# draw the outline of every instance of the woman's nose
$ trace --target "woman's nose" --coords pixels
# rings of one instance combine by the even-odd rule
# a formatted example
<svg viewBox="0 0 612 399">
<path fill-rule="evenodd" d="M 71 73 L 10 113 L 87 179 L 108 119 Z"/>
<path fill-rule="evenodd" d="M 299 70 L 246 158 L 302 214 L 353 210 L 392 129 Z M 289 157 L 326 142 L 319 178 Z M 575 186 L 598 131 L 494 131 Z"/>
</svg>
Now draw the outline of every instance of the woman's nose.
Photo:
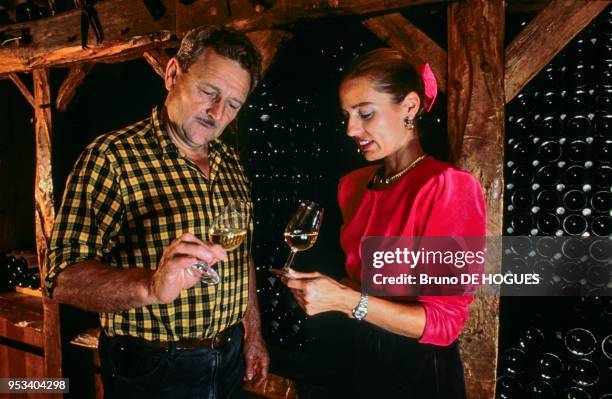
<svg viewBox="0 0 612 399">
<path fill-rule="evenodd" d="M 347 121 L 347 128 L 346 133 L 349 137 L 353 137 L 357 136 L 362 132 L 362 128 L 361 123 L 353 118 L 349 118 Z"/>
</svg>

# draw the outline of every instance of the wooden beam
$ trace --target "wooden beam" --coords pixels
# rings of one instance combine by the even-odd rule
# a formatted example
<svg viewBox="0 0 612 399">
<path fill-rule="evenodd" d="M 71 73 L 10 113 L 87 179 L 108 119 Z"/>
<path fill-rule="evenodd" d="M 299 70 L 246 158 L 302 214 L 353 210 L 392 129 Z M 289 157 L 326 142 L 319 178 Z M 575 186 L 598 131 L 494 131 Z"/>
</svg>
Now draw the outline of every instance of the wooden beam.
<svg viewBox="0 0 612 399">
<path fill-rule="evenodd" d="M 286 31 L 278 30 L 266 30 L 264 31 L 259 31 L 247 33 L 249 39 L 258 50 L 262 59 L 262 75 L 264 75 L 269 68 L 279 48 L 288 40 L 292 37 L 292 34 Z"/>
<path fill-rule="evenodd" d="M 503 158 L 504 94 L 504 45 L 505 5 L 503 0 L 466 0 L 449 5 L 448 13 L 448 127 L 452 154 L 458 165 L 471 172 L 479 181 L 484 191 L 487 213 L 487 236 L 502 236 Z M 461 338 L 461 348 L 464 363 L 468 398 L 494 398 L 495 394 L 499 316 L 499 296 L 481 296 L 476 299 L 470 308 L 471 314 Z M 493 265 L 493 272 L 499 271 L 502 265 Z"/>
<path fill-rule="evenodd" d="M 514 14 L 536 14 L 539 12 L 549 4 L 550 0 L 507 0 L 507 13 Z"/>
<path fill-rule="evenodd" d="M 32 39 L 28 46 L 0 48 L 0 73 L 70 65 L 76 63 L 94 61 L 123 54 L 139 48 L 139 57 L 147 47 L 160 47 L 161 44 L 175 40 L 174 36 L 176 25 L 174 0 L 161 0 L 167 10 L 165 15 L 157 21 L 153 21 L 142 1 L 122 0 L 103 0 L 95 2 L 95 8 L 104 32 L 104 42 L 98 43 L 92 40 L 93 34 L 90 29 L 89 47 L 85 50 L 81 46 L 81 36 L 80 29 L 81 11 L 77 9 L 61 13 L 51 18 L 46 18 L 34 21 L 10 25 L 11 29 L 28 28 Z"/>
<path fill-rule="evenodd" d="M 505 72 L 506 77 L 505 86 L 505 102 L 511 101 L 542 68 L 551 61 L 558 52 L 562 49 L 600 13 L 604 10 L 611 1 L 568 0 L 553 0 L 539 13 L 509 45 L 506 51 Z"/>
<path fill-rule="evenodd" d="M 64 79 L 58 91 L 55 103 L 56 109 L 62 112 L 66 110 L 70 102 L 74 96 L 78 87 L 93 68 L 94 64 L 90 63 L 85 63 L 71 67 L 67 75 Z"/>
<path fill-rule="evenodd" d="M 269 10 L 259 12 L 254 9 L 253 14 L 247 17 L 230 20 L 227 24 L 239 30 L 255 30 L 276 27 L 304 21 L 329 17 L 335 17 L 351 15 L 361 15 L 382 12 L 392 12 L 405 7 L 426 4 L 448 2 L 437 0 L 331 0 L 324 2 L 317 0 L 286 0 L 275 2 Z M 186 27 L 178 25 L 177 29 L 179 33 L 194 26 Z"/>
<path fill-rule="evenodd" d="M 214 24 L 224 24 L 228 19 L 232 18 L 231 11 L 228 6 L 233 2 L 226 0 L 207 0 L 205 1 L 196 1 L 190 4 L 186 5 L 176 1 L 176 21 L 177 31 L 180 30 L 184 33 L 188 30 L 198 26 Z M 184 30 L 177 27 L 186 27 Z"/>
<path fill-rule="evenodd" d="M 51 99 L 49 79 L 49 72 L 45 68 L 32 71 L 34 91 L 35 113 L 35 185 L 34 189 L 35 203 L 35 228 L 38 265 L 43 286 L 47 268 L 47 255 L 48 241 L 51 234 L 55 217 L 53 199 L 53 191 L 51 163 L 51 140 L 52 126 Z M 46 296 L 43 299 L 44 319 L 43 326 L 45 377 L 61 377 L 61 348 L 59 316 L 59 305 Z"/>
<path fill-rule="evenodd" d="M 152 49 L 143 53 L 143 56 L 156 73 L 164 80 L 166 66 L 170 58 L 167 54 L 163 49 Z"/>
<path fill-rule="evenodd" d="M 438 81 L 438 89 L 443 92 L 446 92 L 447 58 L 446 51 L 442 48 L 426 34 L 416 27 L 399 13 L 394 13 L 368 19 L 363 21 L 363 25 L 391 47 L 401 51 L 407 55 L 412 64 L 415 68 L 425 63 L 429 63 Z"/>
<path fill-rule="evenodd" d="M 8 73 L 8 78 L 13 82 L 24 97 L 30 104 L 33 107 L 35 107 L 34 103 L 34 99 L 30 91 L 16 73 L 10 73 L 9 75 Z"/>
<path fill-rule="evenodd" d="M 75 10 L 61 13 L 52 18 L 47 18 L 25 23 L 11 25 L 11 29 L 29 28 L 32 41 L 30 45 L 22 47 L 0 48 L 0 74 L 11 72 L 28 71 L 36 68 L 66 66 L 76 63 L 94 61 L 98 62 L 105 59 L 139 51 L 140 55 L 147 49 L 163 46 L 174 41 L 188 30 L 197 26 L 221 23 L 243 31 L 263 30 L 318 18 L 368 14 L 386 11 L 393 11 L 406 7 L 432 3 L 445 3 L 449 0 L 331 0 L 324 2 L 317 0 L 287 0 L 274 2 L 274 6 L 267 10 L 244 9 L 237 18 L 224 10 L 216 15 L 208 13 L 193 13 L 193 17 L 180 22 L 177 18 L 177 8 L 184 7 L 171 0 L 161 0 L 167 10 L 165 15 L 157 21 L 153 21 L 142 2 L 129 0 L 102 0 L 94 3 L 104 32 L 105 40 L 101 43 L 90 42 L 88 50 L 80 47 L 80 10 Z M 185 7 L 194 7 L 195 3 Z"/>
</svg>

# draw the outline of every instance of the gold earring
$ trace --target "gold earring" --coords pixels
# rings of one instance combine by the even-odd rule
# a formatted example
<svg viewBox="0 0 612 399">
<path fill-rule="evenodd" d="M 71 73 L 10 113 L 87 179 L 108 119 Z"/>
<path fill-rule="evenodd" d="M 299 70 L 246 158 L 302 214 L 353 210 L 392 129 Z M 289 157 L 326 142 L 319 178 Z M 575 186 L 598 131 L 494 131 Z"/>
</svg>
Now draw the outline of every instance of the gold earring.
<svg viewBox="0 0 612 399">
<path fill-rule="evenodd" d="M 407 129 L 414 129 L 414 121 L 411 119 L 407 117 L 406 117 L 403 122 L 404 122 L 404 127 Z"/>
</svg>

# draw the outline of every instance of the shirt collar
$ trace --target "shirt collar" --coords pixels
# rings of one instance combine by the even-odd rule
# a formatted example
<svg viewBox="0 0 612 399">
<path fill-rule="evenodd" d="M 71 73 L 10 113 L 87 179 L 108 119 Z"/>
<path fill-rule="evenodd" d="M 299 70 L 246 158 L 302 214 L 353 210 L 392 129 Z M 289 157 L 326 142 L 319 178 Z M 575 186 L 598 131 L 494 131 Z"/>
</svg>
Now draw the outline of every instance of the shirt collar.
<svg viewBox="0 0 612 399">
<path fill-rule="evenodd" d="M 152 112 L 151 119 L 153 131 L 156 139 L 158 143 L 160 152 L 162 156 L 169 155 L 175 156 L 179 154 L 179 151 L 175 144 L 173 143 L 167 130 L 161 118 L 161 111 L 159 107 L 155 107 Z"/>
</svg>

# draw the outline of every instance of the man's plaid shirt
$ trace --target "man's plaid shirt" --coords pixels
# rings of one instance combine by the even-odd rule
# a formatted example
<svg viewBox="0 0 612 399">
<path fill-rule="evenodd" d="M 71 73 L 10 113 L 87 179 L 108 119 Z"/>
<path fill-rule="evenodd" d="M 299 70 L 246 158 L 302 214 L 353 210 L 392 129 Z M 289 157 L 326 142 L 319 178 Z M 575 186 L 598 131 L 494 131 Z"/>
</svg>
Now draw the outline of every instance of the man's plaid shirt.
<svg viewBox="0 0 612 399">
<path fill-rule="evenodd" d="M 179 153 L 160 120 L 159 110 L 154 109 L 151 117 L 128 127 L 99 137 L 82 152 L 68 180 L 61 206 L 58 212 L 49 248 L 49 263 L 46 281 L 47 290 L 51 294 L 57 276 L 63 269 L 76 262 L 91 259 L 102 261 L 119 268 L 156 268 L 165 247 L 185 231 L 207 240 L 207 230 L 228 199 L 241 199 L 249 202 L 249 235 L 239 248 L 228 253 L 228 261 L 215 264 L 222 281 L 217 285 L 208 286 L 200 283 L 188 290 L 184 290 L 173 303 L 147 306 L 116 313 L 100 313 L 101 325 L 109 335 L 129 335 L 151 340 L 175 341 L 181 338 L 208 337 L 240 321 L 247 307 L 250 248 L 252 240 L 252 206 L 247 178 L 235 152 L 219 140 L 209 143 L 210 174 L 208 180 L 194 163 Z"/>
</svg>

